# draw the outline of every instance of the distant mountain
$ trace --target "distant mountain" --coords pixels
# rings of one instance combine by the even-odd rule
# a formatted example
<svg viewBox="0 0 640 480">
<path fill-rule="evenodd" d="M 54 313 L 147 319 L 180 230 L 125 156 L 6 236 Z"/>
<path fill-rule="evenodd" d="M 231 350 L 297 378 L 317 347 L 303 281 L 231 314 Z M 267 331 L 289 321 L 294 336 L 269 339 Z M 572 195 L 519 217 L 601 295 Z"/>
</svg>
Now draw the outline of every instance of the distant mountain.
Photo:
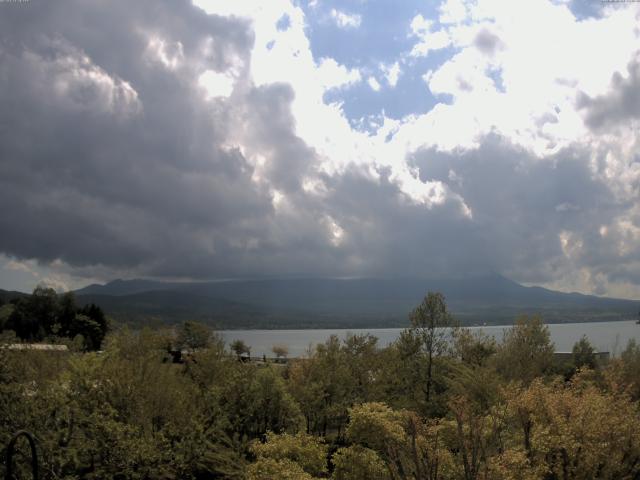
<svg viewBox="0 0 640 480">
<path fill-rule="evenodd" d="M 640 301 L 605 298 L 574 293 L 567 294 L 538 287 L 526 287 L 496 274 L 458 279 L 283 279 L 180 283 L 143 280 L 118 280 L 102 285 L 91 285 L 75 292 L 80 302 L 95 302 L 118 320 L 129 323 L 170 323 L 191 319 L 208 322 L 222 328 L 343 328 L 398 326 L 408 325 L 408 313 L 417 305 L 428 291 L 439 291 L 443 293 L 452 312 L 465 324 L 498 324 L 511 323 L 517 315 L 539 313 L 548 322 L 603 321 L 635 318 L 640 307 Z"/>
<path fill-rule="evenodd" d="M 115 296 L 130 295 L 138 293 L 153 291 L 159 291 L 170 290 L 179 288 L 183 284 L 136 279 L 132 280 L 124 280 L 118 279 L 108 283 L 105 285 L 93 284 L 75 291 L 76 295 L 89 295 L 94 294 Z"/>
<path fill-rule="evenodd" d="M 9 291 L 0 289 L 0 303 L 7 303 L 15 299 L 16 299 L 29 296 L 28 295 L 28 294 L 22 292 L 16 291 Z"/>
</svg>

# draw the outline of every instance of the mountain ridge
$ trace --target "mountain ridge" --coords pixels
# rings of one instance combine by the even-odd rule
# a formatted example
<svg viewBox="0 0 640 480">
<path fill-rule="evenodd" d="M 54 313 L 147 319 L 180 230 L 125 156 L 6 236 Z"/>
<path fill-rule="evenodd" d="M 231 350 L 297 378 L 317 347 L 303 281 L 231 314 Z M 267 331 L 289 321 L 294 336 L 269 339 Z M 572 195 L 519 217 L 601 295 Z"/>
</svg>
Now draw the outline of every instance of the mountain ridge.
<svg viewBox="0 0 640 480">
<path fill-rule="evenodd" d="M 227 328 L 334 328 L 404 326 L 408 324 L 408 314 L 429 290 L 443 293 L 452 312 L 465 324 L 510 324 L 518 314 L 540 314 L 548 322 L 618 320 L 634 318 L 640 306 L 639 301 L 560 292 L 537 286 L 523 286 L 497 273 L 476 277 L 431 279 L 405 278 L 369 278 L 347 279 L 309 278 L 234 280 L 207 282 L 164 282 L 140 279 L 112 281 L 104 285 L 90 285 L 75 292 L 80 301 L 100 303 L 117 318 L 135 324 L 150 318 L 159 323 L 170 323 L 191 318 Z"/>
</svg>

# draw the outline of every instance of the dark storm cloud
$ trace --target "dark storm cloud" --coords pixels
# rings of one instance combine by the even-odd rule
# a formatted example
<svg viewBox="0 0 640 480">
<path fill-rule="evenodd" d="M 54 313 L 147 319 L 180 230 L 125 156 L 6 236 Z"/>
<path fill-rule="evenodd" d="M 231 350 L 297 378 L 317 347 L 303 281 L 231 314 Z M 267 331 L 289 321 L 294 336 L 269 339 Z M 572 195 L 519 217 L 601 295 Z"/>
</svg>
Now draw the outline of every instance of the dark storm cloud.
<svg viewBox="0 0 640 480">
<path fill-rule="evenodd" d="M 592 129 L 596 130 L 635 120 L 640 119 L 640 52 L 635 59 L 629 63 L 626 79 L 617 71 L 613 76 L 611 83 L 611 90 L 608 94 L 594 98 L 581 94 L 578 100 L 578 107 L 586 111 L 585 123 Z"/>
<path fill-rule="evenodd" d="M 205 102 L 193 79 L 204 70 L 226 71 L 237 61 L 247 61 L 253 39 L 246 22 L 206 15 L 185 1 L 162 2 L 34 2 L 24 8 L 4 8 L 0 21 L 1 97 L 2 115 L 0 176 L 2 204 L 0 250 L 19 257 L 49 260 L 59 258 L 71 264 L 84 265 L 98 263 L 120 267 L 156 263 L 159 256 L 206 247 L 213 250 L 221 230 L 239 228 L 236 221 L 263 218 L 271 209 L 268 195 L 251 181 L 252 168 L 237 150 L 221 148 L 228 131 L 230 102 Z M 183 71 L 172 72 L 149 54 L 150 39 L 157 36 L 169 46 L 181 45 L 185 66 Z M 200 238 L 198 230 L 208 231 L 207 240 Z"/>
<path fill-rule="evenodd" d="M 384 169 L 378 170 L 379 178 L 375 180 L 353 167 L 342 175 L 331 179 L 332 195 L 326 210 L 333 212 L 337 221 L 349 234 L 344 247 L 353 270 L 357 269 L 365 275 L 399 275 L 435 277 L 489 271 L 489 267 L 480 251 L 482 247 L 471 244 L 468 236 L 471 232 L 471 225 L 461 210 L 459 202 L 454 199 L 445 200 L 443 204 L 429 208 L 409 201 L 389 177 L 390 172 Z"/>
<path fill-rule="evenodd" d="M 282 83 L 253 88 L 246 72 L 253 40 L 250 24 L 241 19 L 210 16 L 186 2 L 69 2 L 32 2 L 28 8 L 5 9 L 0 20 L 1 43 L 0 94 L 2 125 L 0 151 L 1 251 L 12 256 L 50 262 L 58 258 L 85 273 L 91 265 L 129 274 L 204 278 L 235 275 L 330 274 L 344 271 L 344 255 L 330 240 L 330 217 L 323 202 L 301 190 L 301 179 L 314 170 L 315 152 L 294 134 L 295 124 L 289 107 L 294 95 L 291 87 Z M 236 76 L 236 87 L 230 98 L 206 101 L 196 79 L 208 69 Z M 257 171 L 244 153 L 262 155 L 265 164 Z M 276 190 L 285 200 L 278 213 L 272 201 Z"/>
<path fill-rule="evenodd" d="M 582 253 L 573 267 L 590 266 L 598 271 L 623 264 L 625 260 L 616 256 L 608 239 L 603 239 L 599 232 L 601 224 L 612 220 L 627 207 L 616 201 L 610 189 L 590 168 L 588 151 L 579 147 L 567 148 L 550 157 L 539 159 L 522 149 L 497 136 L 488 136 L 477 149 L 456 153 L 444 153 L 431 150 L 419 151 L 412 160 L 419 167 L 423 180 L 439 180 L 447 184 L 450 189 L 464 198 L 473 215 L 465 241 L 470 249 L 483 256 L 487 265 L 522 281 L 543 282 L 554 280 L 566 267 L 569 260 L 562 248 L 561 233 L 570 232 L 570 246 L 580 244 Z"/>
</svg>

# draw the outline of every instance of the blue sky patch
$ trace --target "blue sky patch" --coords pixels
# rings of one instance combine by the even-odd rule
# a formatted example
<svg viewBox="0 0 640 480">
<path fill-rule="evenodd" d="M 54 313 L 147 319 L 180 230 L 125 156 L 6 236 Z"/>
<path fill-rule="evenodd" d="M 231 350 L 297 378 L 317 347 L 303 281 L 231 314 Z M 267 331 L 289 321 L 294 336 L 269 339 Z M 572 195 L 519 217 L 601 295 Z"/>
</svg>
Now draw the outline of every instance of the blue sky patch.
<svg viewBox="0 0 640 480">
<path fill-rule="evenodd" d="M 278 21 L 276 24 L 276 28 L 280 31 L 284 31 L 288 30 L 291 24 L 291 22 L 290 17 L 286 14 L 284 14 Z"/>
<path fill-rule="evenodd" d="M 420 14 L 437 22 L 439 2 L 410 1 L 392 2 L 383 0 L 366 2 L 340 2 L 331 0 L 318 2 L 313 7 L 306 3 L 300 5 L 304 11 L 307 24 L 306 32 L 314 58 L 318 63 L 322 58 L 329 57 L 351 69 L 359 68 L 363 81 L 347 88 L 330 90 L 325 95 L 325 102 L 340 102 L 347 117 L 355 128 L 368 130 L 375 129 L 375 120 L 370 127 L 363 128 L 370 123 L 362 119 L 376 119 L 384 112 L 387 117 L 400 119 L 408 115 L 426 113 L 438 103 L 450 101 L 446 96 L 433 96 L 423 78 L 429 70 L 435 70 L 450 58 L 457 50 L 450 48 L 433 51 L 425 58 L 416 58 L 408 56 L 418 39 L 411 34 L 411 22 L 416 15 Z M 358 15 L 361 21 L 358 27 L 340 27 L 332 14 L 334 10 L 350 15 Z M 398 61 L 401 70 L 395 86 L 386 78 L 386 70 Z M 379 85 L 377 92 L 369 83 L 370 78 L 376 79 L 371 83 Z"/>
</svg>

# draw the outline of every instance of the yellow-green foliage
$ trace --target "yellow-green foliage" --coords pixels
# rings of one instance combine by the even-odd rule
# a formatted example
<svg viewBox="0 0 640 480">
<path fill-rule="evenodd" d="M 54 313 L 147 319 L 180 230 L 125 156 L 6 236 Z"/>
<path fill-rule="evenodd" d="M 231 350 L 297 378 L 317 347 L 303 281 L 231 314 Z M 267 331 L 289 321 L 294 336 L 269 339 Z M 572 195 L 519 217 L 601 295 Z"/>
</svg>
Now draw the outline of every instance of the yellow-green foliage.
<svg viewBox="0 0 640 480">
<path fill-rule="evenodd" d="M 309 480 L 325 478 L 336 480 L 570 480 L 640 478 L 639 348 L 632 342 L 619 358 L 590 371 L 578 355 L 571 369 L 557 376 L 551 366 L 548 332 L 538 320 L 523 319 L 498 346 L 489 339 L 458 331 L 454 347 L 432 359 L 430 402 L 426 402 L 427 356 L 421 339 L 410 332 L 390 347 L 379 349 L 373 336 L 351 336 L 344 340 L 333 337 L 311 352 L 308 358 L 292 360 L 287 366 L 239 361 L 236 356 L 226 351 L 219 338 L 207 335 L 207 349 L 194 349 L 183 364 L 172 364 L 167 348 L 187 337 L 178 331 L 122 331 L 108 336 L 102 353 L 19 351 L 0 348 L 0 445 L 6 445 L 12 433 L 25 428 L 37 437 L 43 479 L 276 479 Z M 203 345 L 205 329 L 191 325 L 191 344 Z M 19 479 L 27 475 L 25 457 L 18 455 Z"/>
<path fill-rule="evenodd" d="M 270 458 L 260 458 L 249 466 L 247 470 L 247 480 L 313 480 L 314 478 L 306 472 L 296 463 L 287 459 L 278 460 Z"/>
<path fill-rule="evenodd" d="M 332 462 L 334 466 L 334 471 L 332 477 L 335 480 L 387 480 L 391 479 L 390 473 L 385 463 L 375 451 L 359 445 L 355 445 L 347 447 L 341 448 L 332 456 Z"/>
<path fill-rule="evenodd" d="M 292 435 L 287 433 L 278 435 L 270 432 L 266 436 L 266 442 L 254 441 L 251 447 L 251 451 L 257 458 L 257 464 L 266 462 L 267 465 L 273 466 L 275 461 L 289 469 L 294 464 L 309 475 L 318 476 L 327 472 L 327 446 L 317 437 L 302 433 Z"/>
</svg>

